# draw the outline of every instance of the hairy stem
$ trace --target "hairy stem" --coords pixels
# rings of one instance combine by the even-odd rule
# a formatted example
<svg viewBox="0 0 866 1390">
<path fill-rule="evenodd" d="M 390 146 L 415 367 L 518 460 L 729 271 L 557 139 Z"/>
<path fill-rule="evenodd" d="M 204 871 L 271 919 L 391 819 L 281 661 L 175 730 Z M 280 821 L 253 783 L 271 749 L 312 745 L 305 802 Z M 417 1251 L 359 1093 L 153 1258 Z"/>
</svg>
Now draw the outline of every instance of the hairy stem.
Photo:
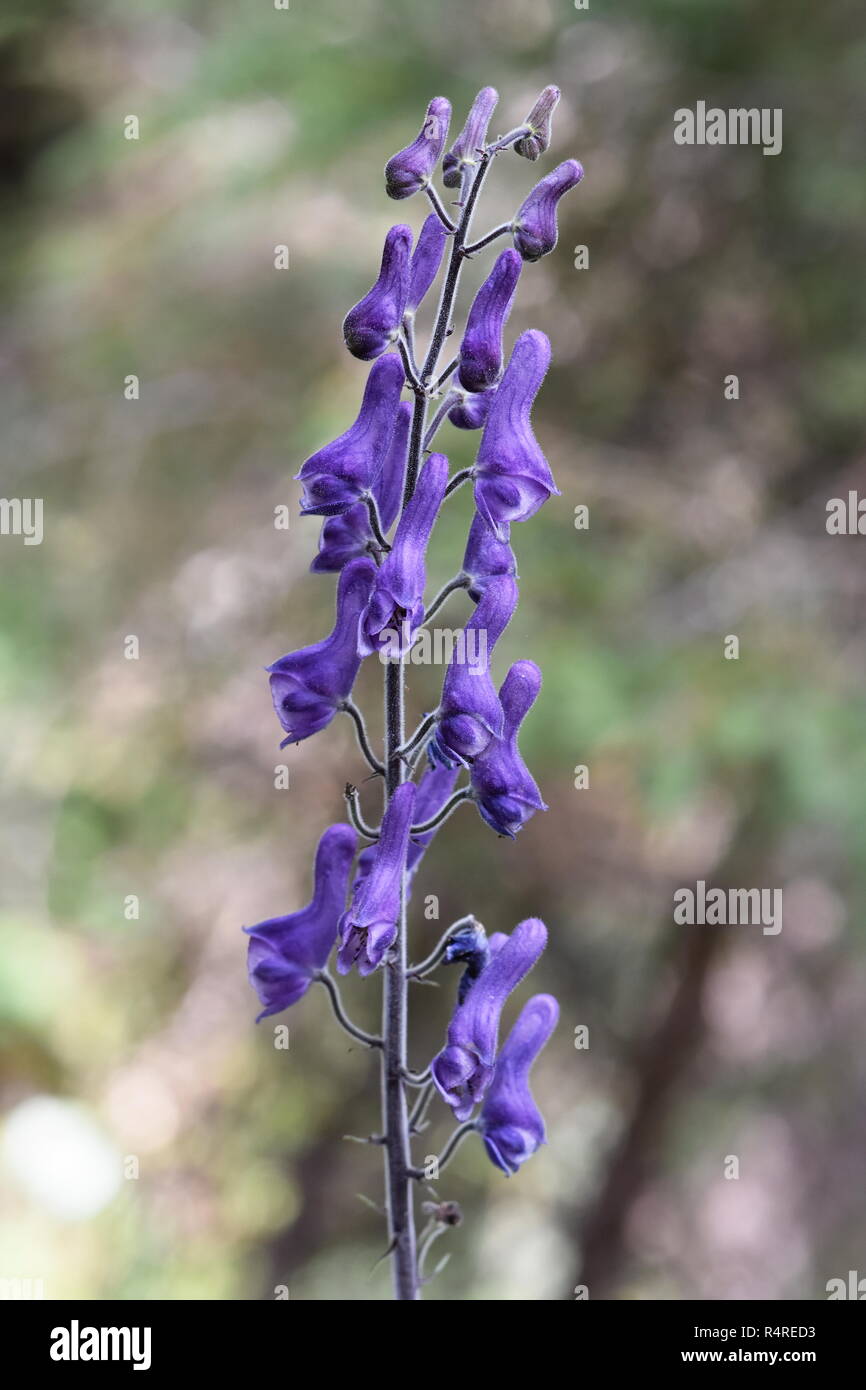
<svg viewBox="0 0 866 1390">
<path fill-rule="evenodd" d="M 427 833 L 440 825 L 456 810 L 458 806 L 472 797 L 472 788 L 466 787 L 454 793 L 442 809 L 434 816 L 427 821 L 411 827 L 410 832 L 411 836 Z"/>
<path fill-rule="evenodd" d="M 437 1174 L 441 1173 L 454 1154 L 465 1137 L 472 1133 L 477 1131 L 478 1124 L 477 1120 L 470 1120 L 465 1122 L 453 1131 L 446 1144 L 436 1160 Z M 424 1168 L 413 1168 L 411 1176 L 417 1180 L 429 1179 L 429 1175 Z"/>
<path fill-rule="evenodd" d="M 385 770 L 384 765 L 375 755 L 370 744 L 363 715 L 350 698 L 342 702 L 340 709 L 351 717 L 355 726 L 358 745 L 366 760 L 375 774 L 384 776 Z"/>
<path fill-rule="evenodd" d="M 371 1048 L 383 1048 L 383 1039 L 370 1034 L 351 1022 L 344 1010 L 339 989 L 336 983 L 326 970 L 320 970 L 316 976 L 317 981 L 324 985 L 329 995 L 335 1016 L 345 1031 L 360 1042 Z"/>
</svg>

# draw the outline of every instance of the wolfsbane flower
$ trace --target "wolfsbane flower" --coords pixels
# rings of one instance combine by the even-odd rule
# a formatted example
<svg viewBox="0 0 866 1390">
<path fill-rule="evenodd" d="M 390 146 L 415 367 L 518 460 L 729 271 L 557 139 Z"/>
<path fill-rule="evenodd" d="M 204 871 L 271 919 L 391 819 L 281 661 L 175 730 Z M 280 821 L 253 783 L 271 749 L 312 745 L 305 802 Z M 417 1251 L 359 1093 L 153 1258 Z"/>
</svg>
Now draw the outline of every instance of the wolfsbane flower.
<svg viewBox="0 0 866 1390">
<path fill-rule="evenodd" d="M 375 543 L 366 502 L 358 502 L 343 513 L 323 519 L 318 546 L 318 552 L 309 568 L 318 573 L 340 571 L 351 559 L 369 554 Z M 392 437 L 380 475 L 372 488 L 372 494 L 377 506 L 382 531 L 386 534 L 393 524 L 400 506 L 407 459 L 412 410 L 410 402 L 401 402 L 398 406 Z"/>
<path fill-rule="evenodd" d="M 476 804 L 483 819 L 500 835 L 513 838 L 535 811 L 548 809 L 518 749 L 519 727 L 538 695 L 542 679 L 540 669 L 533 661 L 524 660 L 513 663 L 498 694 L 505 718 L 502 737 L 493 737 L 485 749 L 474 760 L 471 767 L 471 783 Z"/>
<path fill-rule="evenodd" d="M 502 575 L 491 579 L 464 630 L 464 656 L 467 656 L 470 634 L 478 633 L 483 647 L 473 662 L 455 660 L 458 649 L 453 649 L 443 684 L 438 721 L 429 748 L 431 758 L 451 766 L 469 763 L 480 754 L 494 736 L 501 736 L 504 726 L 504 714 L 489 672 L 489 658 L 496 642 L 512 617 L 518 598 L 517 586 L 512 576 Z"/>
<path fill-rule="evenodd" d="M 523 123 L 529 130 L 529 134 L 516 141 L 513 147 L 515 153 L 534 162 L 550 146 L 552 114 L 560 99 L 560 90 L 553 85 L 545 87 Z"/>
<path fill-rule="evenodd" d="M 476 511 L 470 529 L 462 566 L 462 571 L 470 598 L 477 604 L 492 578 L 503 575 L 517 577 L 516 559 L 509 543 L 510 529 L 507 524 L 503 527 L 507 539 L 499 540 L 481 514 Z"/>
<path fill-rule="evenodd" d="M 443 765 L 437 765 L 426 769 L 417 784 L 414 812 L 414 823 L 423 824 L 434 818 L 445 805 L 452 794 L 459 771 L 459 767 L 450 768 Z M 410 895 L 412 878 L 420 863 L 427 848 L 437 833 L 439 826 L 409 839 L 406 863 L 407 885 L 407 899 Z M 376 857 L 376 844 L 366 847 L 359 856 L 352 891 L 353 895 L 357 894 L 361 884 L 370 872 Z"/>
<path fill-rule="evenodd" d="M 343 324 L 344 339 L 350 352 L 360 360 L 372 360 L 386 351 L 397 338 L 407 302 L 410 273 L 409 259 L 412 243 L 412 231 L 407 225 L 398 225 L 391 228 L 386 237 L 378 279 L 366 296 L 348 312 Z"/>
<path fill-rule="evenodd" d="M 280 746 L 306 739 L 328 725 L 341 704 L 350 694 L 362 659 L 357 653 L 357 631 L 359 618 L 369 599 L 377 569 L 369 558 L 352 560 L 343 570 L 338 583 L 335 626 L 330 636 L 320 642 L 284 656 L 268 668 L 272 699 L 277 716 L 287 735 Z"/>
<path fill-rule="evenodd" d="M 406 312 L 412 315 L 426 295 L 436 276 L 440 267 L 448 234 L 437 213 L 431 213 L 426 219 L 420 231 L 410 263 L 409 286 L 406 304 Z"/>
<path fill-rule="evenodd" d="M 385 811 L 375 854 L 369 871 L 360 884 L 339 924 L 341 942 L 337 963 L 338 973 L 347 974 L 356 964 L 360 975 L 367 976 L 379 966 L 396 938 L 401 899 L 401 888 L 417 788 L 410 782 L 396 787 Z"/>
<path fill-rule="evenodd" d="M 500 541 L 507 540 L 509 523 L 530 519 L 551 494 L 558 494 L 549 465 L 534 435 L 531 424 L 531 409 L 550 362 L 550 344 L 546 336 L 538 330 L 528 330 L 517 339 L 507 367 L 494 396 L 482 436 L 474 469 L 476 507 Z"/>
<path fill-rule="evenodd" d="M 250 938 L 248 949 L 248 969 L 250 981 L 264 1006 L 256 1021 L 281 1011 L 298 1001 L 308 990 L 317 973 L 323 969 L 336 939 L 339 919 L 345 907 L 348 879 L 357 844 L 356 832 L 349 824 L 332 825 L 322 836 L 316 850 L 313 899 L 307 907 L 293 914 L 264 921 L 244 930 Z"/>
<path fill-rule="evenodd" d="M 444 148 L 451 116 L 451 105 L 445 98 L 436 97 L 429 103 L 422 128 L 414 142 L 390 158 L 385 168 L 386 191 L 391 198 L 401 200 L 411 196 L 425 187 L 430 180 Z"/>
<path fill-rule="evenodd" d="M 548 932 L 540 919 L 530 918 L 519 923 L 469 989 L 464 1001 L 456 1007 L 448 1028 L 446 1045 L 433 1061 L 431 1071 L 433 1082 L 460 1122 L 468 1119 L 476 1103 L 482 1099 L 493 1075 L 498 1037 L 499 1021 L 506 999 L 538 960 L 546 944 Z"/>
<path fill-rule="evenodd" d="M 459 354 L 458 377 L 462 386 L 473 393 L 487 391 L 496 384 L 502 371 L 503 357 L 502 334 L 513 300 L 523 263 L 516 251 L 508 249 L 499 255 L 489 275 L 478 291 L 471 305 Z"/>
<path fill-rule="evenodd" d="M 478 1125 L 491 1161 L 508 1176 L 513 1175 L 546 1141 L 544 1122 L 530 1090 L 529 1076 L 533 1063 L 549 1039 L 558 1021 L 559 1009 L 556 999 L 549 995 L 537 995 L 530 999 L 521 1012 L 500 1052 L 493 1077 L 479 1116 Z"/>
<path fill-rule="evenodd" d="M 475 168 L 478 162 L 479 151 L 485 144 L 489 120 L 498 102 L 498 93 L 493 87 L 485 87 L 475 97 L 464 127 L 443 159 L 443 182 L 447 188 L 460 188 L 465 171 Z"/>
<path fill-rule="evenodd" d="M 552 251 L 556 245 L 558 237 L 557 222 L 557 205 L 563 195 L 583 179 L 584 173 L 582 165 L 573 159 L 562 163 L 535 186 L 519 209 L 512 225 L 514 244 L 524 261 L 534 262 Z"/>
<path fill-rule="evenodd" d="M 405 378 L 402 363 L 397 355 L 389 353 L 377 359 L 369 372 L 358 417 L 349 430 L 308 458 L 295 476 L 304 486 L 302 514 L 335 515 L 345 511 L 369 493 L 379 476 L 394 430 L 398 405 Z"/>
</svg>

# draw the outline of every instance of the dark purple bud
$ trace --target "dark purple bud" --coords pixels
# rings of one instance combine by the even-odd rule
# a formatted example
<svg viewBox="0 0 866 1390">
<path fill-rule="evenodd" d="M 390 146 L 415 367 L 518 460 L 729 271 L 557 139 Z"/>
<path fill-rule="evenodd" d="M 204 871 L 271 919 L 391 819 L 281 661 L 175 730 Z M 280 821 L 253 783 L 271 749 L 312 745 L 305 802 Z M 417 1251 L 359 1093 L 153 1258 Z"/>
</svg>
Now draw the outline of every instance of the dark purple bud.
<svg viewBox="0 0 866 1390">
<path fill-rule="evenodd" d="M 530 999 L 521 1012 L 501 1050 L 492 1080 L 479 1117 L 479 1128 L 491 1161 L 509 1177 L 546 1142 L 544 1122 L 530 1090 L 529 1077 L 533 1063 L 549 1039 L 558 1022 L 559 1008 L 556 999 L 549 995 L 537 995 Z"/>
<path fill-rule="evenodd" d="M 409 260 L 412 243 L 412 232 L 408 226 L 398 225 L 391 228 L 386 237 L 379 276 L 375 284 L 365 297 L 348 312 L 343 324 L 344 339 L 349 350 L 355 357 L 368 361 L 378 357 L 392 345 L 397 338 L 405 309 L 409 287 Z"/>
<path fill-rule="evenodd" d="M 447 188 L 460 188 L 465 171 L 477 165 L 479 151 L 485 144 L 488 124 L 499 98 L 496 89 L 486 86 L 476 96 L 462 131 L 443 160 L 443 182 Z"/>
<path fill-rule="evenodd" d="M 455 404 L 448 412 L 448 419 L 456 428 L 472 430 L 481 428 L 487 419 L 494 392 L 488 391 L 477 395 L 461 392 L 454 393 L 457 398 Z"/>
<path fill-rule="evenodd" d="M 341 570 L 351 559 L 368 554 L 374 542 L 367 505 L 360 501 L 341 514 L 324 519 L 320 533 L 318 552 L 310 567 L 313 572 L 332 572 Z M 412 408 L 408 402 L 401 402 L 398 406 L 392 437 L 382 470 L 371 491 L 376 501 L 383 531 L 387 533 L 394 521 L 400 506 L 407 457 Z"/>
<path fill-rule="evenodd" d="M 549 466 L 533 434 L 530 417 L 532 406 L 550 362 L 550 345 L 546 336 L 538 330 L 529 330 L 518 338 L 504 375 L 495 393 L 479 448 L 474 471 L 476 507 L 500 540 L 508 539 L 508 523 L 530 519 L 551 494 L 558 494 Z"/>
<path fill-rule="evenodd" d="M 466 965 L 459 981 L 457 999 L 458 1005 L 463 1003 L 470 988 L 491 959 L 490 946 L 484 926 L 473 919 L 471 923 L 459 929 L 449 938 L 444 955 L 444 961 L 449 964 L 460 961 Z"/>
<path fill-rule="evenodd" d="M 458 376 L 461 385 L 471 392 L 484 392 L 495 386 L 502 372 L 503 358 L 502 332 L 510 310 L 523 263 L 516 251 L 509 249 L 499 255 L 489 275 L 478 291 L 470 309 L 459 355 Z"/>
<path fill-rule="evenodd" d="M 348 824 L 335 824 L 322 835 L 316 850 L 313 899 L 307 907 L 291 915 L 267 920 L 245 930 L 250 938 L 248 950 L 248 970 L 250 981 L 264 1006 L 256 1021 L 281 1011 L 299 1000 L 307 991 L 317 972 L 323 969 L 336 939 L 338 923 L 345 906 L 348 878 L 357 843 L 356 831 Z"/>
<path fill-rule="evenodd" d="M 339 930 L 341 940 L 337 964 L 338 973 L 347 974 L 355 964 L 362 976 L 368 975 L 379 966 L 396 938 L 401 896 L 402 879 L 406 860 L 409 832 L 413 819 L 416 788 L 412 783 L 402 783 L 394 792 L 385 812 L 371 867 L 353 895 L 350 906 L 340 919 Z"/>
<path fill-rule="evenodd" d="M 508 539 L 499 541 L 483 517 L 476 511 L 470 530 L 463 562 L 462 571 L 467 581 L 467 591 L 474 602 L 478 603 L 490 580 L 501 575 L 517 576 L 516 560 Z M 506 524 L 506 537 L 510 531 Z"/>
<path fill-rule="evenodd" d="M 560 99 L 560 90 L 554 86 L 548 86 L 542 92 L 523 123 L 529 129 L 529 134 L 514 143 L 513 148 L 517 154 L 532 161 L 537 160 L 540 155 L 546 151 L 550 143 L 552 114 Z"/>
<path fill-rule="evenodd" d="M 442 809 L 453 792 L 459 769 L 436 765 L 425 770 L 417 785 L 414 815 L 414 823 L 422 824 L 431 819 Z M 425 833 L 412 837 L 409 842 L 406 866 L 408 879 L 407 886 L 407 899 L 411 888 L 411 880 L 427 848 L 437 833 L 437 827 Z M 352 891 L 355 895 L 372 866 L 376 855 L 376 845 L 369 845 L 359 855 Z"/>
<path fill-rule="evenodd" d="M 576 160 L 568 160 L 561 164 L 534 187 L 516 214 L 512 228 L 515 246 L 524 261 L 534 262 L 553 250 L 557 242 L 557 204 L 564 194 L 581 181 L 584 175 L 583 166 Z"/>
<path fill-rule="evenodd" d="M 505 715 L 502 738 L 494 737 L 473 763 L 471 769 L 471 783 L 481 817 L 499 834 L 513 838 L 536 810 L 547 810 L 539 791 L 520 754 L 518 746 L 519 727 L 535 700 L 541 687 L 541 672 L 534 662 L 523 660 L 512 665 L 498 694 Z"/>
<path fill-rule="evenodd" d="M 338 584 L 335 626 L 330 636 L 321 642 L 286 655 L 269 667 L 271 696 L 278 718 L 287 735 L 280 747 L 306 739 L 328 725 L 342 702 L 349 696 L 361 662 L 357 649 L 358 621 L 369 599 L 377 569 L 370 559 L 362 558 L 350 562 L 342 571 Z"/>
<path fill-rule="evenodd" d="M 375 362 L 369 373 L 358 417 L 349 430 L 306 460 L 296 477 L 304 486 L 302 514 L 334 515 L 344 512 L 369 492 L 379 475 L 394 429 L 400 395 L 405 379 L 399 356 L 389 353 Z"/>
<path fill-rule="evenodd" d="M 429 183 L 436 165 L 441 157 L 446 142 L 451 113 L 451 105 L 445 98 L 436 97 L 429 104 L 422 129 L 414 142 L 391 158 L 385 168 L 386 193 L 393 199 L 400 200 L 413 195 Z"/>
<path fill-rule="evenodd" d="M 358 650 L 362 657 L 380 649 L 393 659 L 409 651 L 414 633 L 424 617 L 424 590 L 426 582 L 426 547 L 448 483 L 448 460 L 443 454 L 432 454 L 422 469 L 414 492 L 399 521 L 391 549 L 377 573 L 368 607 L 359 625 Z"/>
<path fill-rule="evenodd" d="M 546 945 L 547 931 L 540 919 L 530 918 L 520 923 L 482 971 L 469 990 L 463 1003 L 457 1005 L 448 1028 L 446 1045 L 433 1061 L 431 1069 L 433 1082 L 460 1122 L 469 1118 L 475 1104 L 482 1099 L 493 1075 L 501 1013 L 508 996 L 534 965 Z"/>
<path fill-rule="evenodd" d="M 406 304 L 406 311 L 413 314 L 425 297 L 437 274 L 441 263 L 448 234 L 437 213 L 431 213 L 423 224 L 411 259 L 408 297 Z"/>
<path fill-rule="evenodd" d="M 518 598 L 517 584 L 511 576 L 500 576 L 490 581 L 464 631 L 463 643 L 454 645 L 443 684 L 439 718 L 429 749 L 431 758 L 450 767 L 469 763 L 482 752 L 494 736 L 501 736 L 504 726 L 503 711 L 489 672 L 489 659 L 496 642 L 512 617 Z"/>
</svg>

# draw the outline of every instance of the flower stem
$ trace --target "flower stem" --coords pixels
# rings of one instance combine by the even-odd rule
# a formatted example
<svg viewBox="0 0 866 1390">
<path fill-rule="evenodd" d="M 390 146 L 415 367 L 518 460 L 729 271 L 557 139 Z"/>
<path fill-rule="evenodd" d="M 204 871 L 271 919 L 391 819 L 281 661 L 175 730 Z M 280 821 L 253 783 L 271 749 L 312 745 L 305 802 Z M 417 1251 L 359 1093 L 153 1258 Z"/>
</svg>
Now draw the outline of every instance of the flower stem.
<svg viewBox="0 0 866 1390">
<path fill-rule="evenodd" d="M 437 814 L 427 821 L 417 825 L 413 825 L 410 830 L 410 836 L 415 836 L 426 833 L 436 828 L 456 810 L 458 806 L 472 797 L 472 790 L 469 786 L 454 793 L 447 803 Z"/>
<path fill-rule="evenodd" d="M 325 969 L 316 974 L 317 981 L 324 985 L 329 995 L 335 1016 L 345 1031 L 357 1040 L 372 1048 L 383 1048 L 383 1042 L 381 1038 L 370 1034 L 351 1022 L 344 1010 L 339 989 L 336 983 Z"/>
<path fill-rule="evenodd" d="M 501 236 L 512 231 L 513 223 L 510 222 L 501 224 L 492 230 L 482 238 L 471 245 L 466 247 L 464 254 L 468 257 L 472 256 Z"/>
</svg>

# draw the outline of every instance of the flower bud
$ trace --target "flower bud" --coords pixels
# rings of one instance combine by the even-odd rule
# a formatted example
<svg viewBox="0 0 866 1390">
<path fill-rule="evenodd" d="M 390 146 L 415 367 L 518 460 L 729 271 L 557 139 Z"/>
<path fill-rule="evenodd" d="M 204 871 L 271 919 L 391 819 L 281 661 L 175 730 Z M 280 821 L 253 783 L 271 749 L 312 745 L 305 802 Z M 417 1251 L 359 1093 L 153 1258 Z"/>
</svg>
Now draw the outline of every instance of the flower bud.
<svg viewBox="0 0 866 1390">
<path fill-rule="evenodd" d="M 542 92 L 523 123 L 529 129 L 529 133 L 516 142 L 513 146 L 515 153 L 534 162 L 547 149 L 550 143 L 552 114 L 560 99 L 560 90 L 554 86 L 548 86 Z"/>
<path fill-rule="evenodd" d="M 478 291 L 470 308 L 460 349 L 457 374 L 461 385 L 471 392 L 483 392 L 496 385 L 502 370 L 503 356 L 502 334 L 513 300 L 522 267 L 521 257 L 512 249 L 507 249 L 499 255 L 490 273 Z"/>
<path fill-rule="evenodd" d="M 343 324 L 344 339 L 349 350 L 356 358 L 367 361 L 378 357 L 387 350 L 397 338 L 405 309 L 409 286 L 409 259 L 412 242 L 412 232 L 408 226 L 398 225 L 391 228 L 386 237 L 379 276 L 375 284 L 365 297 L 348 312 Z"/>
<path fill-rule="evenodd" d="M 308 458 L 294 477 L 304 485 L 302 514 L 332 516 L 344 512 L 364 497 L 378 479 L 394 430 L 400 396 L 405 380 L 403 366 L 397 354 L 389 353 L 378 359 L 370 369 L 358 417 L 349 430 Z"/>
<path fill-rule="evenodd" d="M 516 214 L 512 228 L 515 246 L 524 261 L 534 262 L 553 250 L 557 241 L 557 205 L 561 197 L 584 178 L 583 166 L 577 160 L 568 160 L 561 164 L 534 187 Z"/>
<path fill-rule="evenodd" d="M 476 96 L 462 131 L 443 160 L 443 182 L 447 188 L 460 188 L 464 171 L 478 164 L 478 150 L 484 145 L 489 121 L 498 101 L 498 94 L 493 87 L 485 87 Z"/>
<path fill-rule="evenodd" d="M 436 165 L 441 157 L 447 136 L 451 113 L 450 103 L 444 98 L 436 97 L 430 102 L 421 131 L 413 143 L 393 156 L 385 167 L 386 192 L 392 199 L 401 200 L 411 196 L 425 187 L 429 183 Z"/>
<path fill-rule="evenodd" d="M 478 1125 L 490 1160 L 509 1177 L 546 1142 L 544 1122 L 530 1090 L 529 1077 L 533 1063 L 549 1039 L 559 1020 L 559 1005 L 551 995 L 535 995 L 524 1007 L 499 1053 L 494 1073 L 479 1116 Z"/>
<path fill-rule="evenodd" d="M 431 213 L 424 222 L 420 232 L 411 258 L 409 278 L 409 289 L 406 304 L 406 312 L 413 313 L 425 297 L 439 270 L 448 234 L 437 213 Z"/>
<path fill-rule="evenodd" d="M 533 433 L 530 419 L 532 406 L 550 362 L 550 345 L 545 335 L 537 330 L 529 330 L 518 337 L 502 380 L 496 390 L 482 437 L 474 470 L 476 507 L 500 540 L 507 540 L 509 523 L 530 519 L 551 494 L 558 494 L 548 463 Z"/>
</svg>

